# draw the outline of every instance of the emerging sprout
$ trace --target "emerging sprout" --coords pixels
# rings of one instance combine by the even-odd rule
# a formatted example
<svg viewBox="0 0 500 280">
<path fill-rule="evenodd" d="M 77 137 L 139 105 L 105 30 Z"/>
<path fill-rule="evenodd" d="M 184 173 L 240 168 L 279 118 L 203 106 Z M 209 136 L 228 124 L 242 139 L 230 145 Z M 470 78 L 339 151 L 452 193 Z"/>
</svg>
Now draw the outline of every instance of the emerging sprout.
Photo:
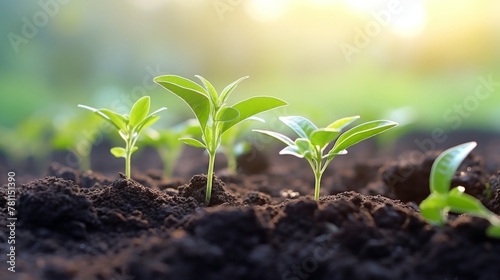
<svg viewBox="0 0 500 280">
<path fill-rule="evenodd" d="M 430 186 L 430 195 L 424 200 L 419 205 L 423 217 L 429 222 L 436 225 L 442 225 L 446 222 L 448 212 L 464 213 L 488 220 L 491 224 L 488 228 L 486 234 L 492 237 L 500 238 L 500 219 L 492 212 L 482 205 L 480 201 L 474 197 L 465 193 L 465 188 L 461 186 L 456 187 L 450 190 L 451 181 L 456 171 L 465 157 L 477 146 L 476 142 L 469 142 L 451 148 L 445 151 L 438 156 L 432 166 L 429 182 Z"/>
<path fill-rule="evenodd" d="M 199 123 L 202 135 L 201 139 L 197 139 L 189 137 L 180 138 L 181 141 L 192 146 L 206 149 L 209 156 L 209 161 L 207 179 L 207 185 L 205 197 L 205 204 L 208 205 L 210 201 L 213 179 L 213 173 L 216 153 L 221 143 L 221 136 L 230 128 L 256 114 L 281 106 L 287 105 L 287 103 L 277 98 L 266 96 L 253 97 L 237 103 L 231 106 L 227 104 L 228 98 L 239 83 L 248 77 L 243 77 L 228 85 L 219 95 L 210 82 L 200 76 L 196 76 L 204 84 L 202 86 L 188 79 L 174 75 L 157 76 L 154 81 L 163 87 L 179 97 L 189 106 L 195 115 Z"/>
<path fill-rule="evenodd" d="M 121 157 L 125 158 L 125 169 L 126 177 L 130 179 L 131 171 L 131 159 L 132 153 L 136 151 L 139 148 L 135 145 L 138 139 L 140 134 L 145 128 L 150 126 L 156 122 L 160 117 L 154 114 L 167 109 L 163 107 L 149 114 L 150 104 L 150 96 L 144 96 L 138 100 L 132 107 L 129 114 L 120 114 L 107 109 L 97 109 L 83 105 L 79 105 L 77 106 L 92 111 L 96 113 L 115 127 L 118 131 L 120 136 L 125 142 L 125 148 L 119 147 L 113 147 L 110 151 L 116 158 Z"/>
<path fill-rule="evenodd" d="M 286 117 L 280 117 L 280 120 L 292 129 L 300 137 L 295 140 L 277 132 L 264 130 L 253 130 L 262 133 L 271 136 L 285 143 L 288 146 L 281 150 L 279 154 L 287 154 L 306 159 L 309 163 L 314 173 L 315 179 L 315 184 L 314 199 L 319 200 L 321 182 L 321 178 L 328 165 L 336 155 L 342 155 L 347 153 L 346 149 L 355 144 L 385 131 L 397 125 L 394 121 L 378 120 L 364 123 L 352 128 L 341 135 L 341 130 L 359 118 L 359 116 L 348 117 L 337 120 L 324 128 L 319 128 L 306 118 L 299 116 L 288 116 Z M 330 143 L 337 139 L 331 149 L 325 155 L 325 150 Z"/>
</svg>

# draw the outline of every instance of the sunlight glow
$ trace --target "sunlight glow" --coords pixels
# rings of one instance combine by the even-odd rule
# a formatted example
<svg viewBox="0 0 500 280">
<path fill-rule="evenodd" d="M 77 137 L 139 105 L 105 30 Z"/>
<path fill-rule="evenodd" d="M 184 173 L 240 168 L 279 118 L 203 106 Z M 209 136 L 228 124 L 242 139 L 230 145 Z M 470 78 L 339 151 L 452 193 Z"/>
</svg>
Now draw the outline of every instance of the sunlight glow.
<svg viewBox="0 0 500 280">
<path fill-rule="evenodd" d="M 286 0 L 276 0 L 272 1 L 268 0 L 250 0 L 245 2 L 245 8 L 250 17 L 257 21 L 264 22 L 268 22 L 276 20 L 284 14 L 287 3 Z"/>
</svg>

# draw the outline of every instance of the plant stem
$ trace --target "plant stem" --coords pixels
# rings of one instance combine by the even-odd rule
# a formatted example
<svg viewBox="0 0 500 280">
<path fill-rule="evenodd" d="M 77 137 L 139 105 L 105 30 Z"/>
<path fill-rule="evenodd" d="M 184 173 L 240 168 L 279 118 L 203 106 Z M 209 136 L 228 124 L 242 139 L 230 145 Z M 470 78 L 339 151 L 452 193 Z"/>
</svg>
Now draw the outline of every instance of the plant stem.
<svg viewBox="0 0 500 280">
<path fill-rule="evenodd" d="M 128 147 L 127 147 L 126 151 L 125 164 L 125 171 L 127 179 L 130 179 L 131 177 L 131 149 Z M 128 146 L 128 142 L 127 145 Z"/>
<path fill-rule="evenodd" d="M 212 189 L 213 179 L 213 173 L 215 161 L 215 157 L 216 153 L 214 152 L 209 152 L 209 162 L 207 178 L 207 182 L 205 200 L 205 204 L 207 207 L 210 202 Z"/>
<path fill-rule="evenodd" d="M 315 185 L 314 198 L 316 201 L 319 200 L 320 194 L 320 189 L 322 174 L 321 170 L 314 172 L 315 178 Z"/>
</svg>

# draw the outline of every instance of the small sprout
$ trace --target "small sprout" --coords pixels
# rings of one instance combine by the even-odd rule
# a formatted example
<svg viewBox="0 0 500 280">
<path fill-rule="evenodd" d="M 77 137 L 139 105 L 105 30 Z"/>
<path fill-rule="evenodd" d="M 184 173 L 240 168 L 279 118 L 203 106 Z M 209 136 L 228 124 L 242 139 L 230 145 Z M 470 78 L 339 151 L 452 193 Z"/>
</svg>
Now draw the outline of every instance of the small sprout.
<svg viewBox="0 0 500 280">
<path fill-rule="evenodd" d="M 437 157 L 432 166 L 429 182 L 430 186 L 430 195 L 419 204 L 422 216 L 430 223 L 437 225 L 442 225 L 446 223 L 448 212 L 465 213 L 474 216 L 486 219 L 491 223 L 486 232 L 488 236 L 500 238 L 500 219 L 492 212 L 482 205 L 480 201 L 474 197 L 465 193 L 465 188 L 461 185 L 450 190 L 451 181 L 456 171 L 464 159 L 476 146 L 477 142 L 469 142 L 451 148 L 443 152 Z"/>
<path fill-rule="evenodd" d="M 114 147 L 109 151 L 117 158 L 121 157 L 125 158 L 125 171 L 127 179 L 131 177 L 131 159 L 132 153 L 136 151 L 139 148 L 135 145 L 142 131 L 156 122 L 160 117 L 155 114 L 167 109 L 163 107 L 149 114 L 150 104 L 150 96 L 145 96 L 136 101 L 136 102 L 132 107 L 129 114 L 120 114 L 107 109 L 97 109 L 84 105 L 79 105 L 77 106 L 94 112 L 114 126 L 118 131 L 120 136 L 125 142 L 125 148 L 119 147 Z"/>
<path fill-rule="evenodd" d="M 279 152 L 282 154 L 287 154 L 306 159 L 309 163 L 314 173 L 315 179 L 315 184 L 314 199 L 318 201 L 320 193 L 321 178 L 328 165 L 336 155 L 342 155 L 347 153 L 346 149 L 364 140 L 381 133 L 397 125 L 394 121 L 378 120 L 364 123 L 354 127 L 342 134 L 341 130 L 359 118 L 359 116 L 348 117 L 337 120 L 324 128 L 319 128 L 306 118 L 299 116 L 288 116 L 286 117 L 280 117 L 280 120 L 292 129 L 299 137 L 295 140 L 277 132 L 264 130 L 253 130 L 262 133 L 271 136 L 285 143 L 287 146 Z M 337 139 L 330 150 L 325 155 L 325 149 L 336 139 Z"/>
<path fill-rule="evenodd" d="M 164 165 L 164 172 L 168 177 L 172 177 L 173 175 L 175 165 L 179 158 L 182 152 L 184 144 L 178 140 L 180 138 L 195 135 L 200 135 L 199 128 L 195 119 L 190 119 L 171 128 L 172 129 L 158 131 L 151 128 L 145 131 L 145 137 L 141 140 L 141 144 L 153 147 L 157 150 Z"/>
<path fill-rule="evenodd" d="M 179 97 L 190 107 L 198 120 L 202 135 L 200 140 L 190 137 L 185 137 L 178 139 L 187 144 L 199 148 L 204 148 L 208 152 L 209 158 L 206 193 L 205 194 L 205 204 L 208 205 L 210 201 L 213 179 L 213 173 L 216 153 L 221 144 L 221 138 L 224 133 L 237 124 L 259 113 L 283 106 L 288 104 L 277 98 L 266 96 L 253 97 L 239 102 L 231 106 L 227 104 L 228 98 L 239 83 L 248 77 L 243 77 L 229 84 L 219 95 L 209 81 L 200 76 L 195 76 L 202 81 L 203 87 L 188 79 L 174 75 L 165 75 L 154 78 L 155 82 Z"/>
</svg>

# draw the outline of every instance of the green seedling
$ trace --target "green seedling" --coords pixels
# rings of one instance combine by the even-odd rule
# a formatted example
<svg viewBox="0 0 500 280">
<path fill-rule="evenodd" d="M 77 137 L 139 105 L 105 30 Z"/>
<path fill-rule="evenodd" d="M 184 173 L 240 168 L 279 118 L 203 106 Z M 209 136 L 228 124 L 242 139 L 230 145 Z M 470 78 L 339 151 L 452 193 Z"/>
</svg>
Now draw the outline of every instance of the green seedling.
<svg viewBox="0 0 500 280">
<path fill-rule="evenodd" d="M 195 119 L 190 119 L 171 128 L 172 129 L 158 131 L 150 128 L 145 131 L 145 136 L 141 142 L 144 145 L 153 147 L 157 150 L 164 165 L 164 172 L 168 177 L 172 177 L 173 175 L 175 165 L 183 151 L 184 143 L 177 140 L 180 138 L 196 135 L 200 135 L 199 127 Z"/>
<path fill-rule="evenodd" d="M 346 149 L 364 140 L 381 133 L 397 125 L 395 122 L 384 120 L 377 120 L 364 123 L 354 127 L 347 131 L 341 134 L 341 130 L 359 118 L 359 116 L 355 116 L 339 119 L 324 128 L 319 128 L 306 118 L 299 116 L 288 116 L 279 118 L 282 122 L 293 130 L 299 136 L 295 141 L 278 132 L 263 130 L 253 130 L 278 139 L 287 145 L 285 148 L 280 151 L 280 154 L 287 154 L 306 159 L 309 163 L 314 173 L 315 183 L 314 200 L 319 199 L 322 176 L 328 165 L 337 155 L 342 155 L 347 153 Z M 337 138 L 330 150 L 325 153 L 325 149 Z"/>
<path fill-rule="evenodd" d="M 243 77 L 229 84 L 219 95 L 210 82 L 200 76 L 196 76 L 204 84 L 202 86 L 188 79 L 174 75 L 157 76 L 154 81 L 163 87 L 179 97 L 190 107 L 198 120 L 202 135 L 200 139 L 188 137 L 178 139 L 191 146 L 206 149 L 209 156 L 206 193 L 205 194 L 205 205 L 210 203 L 212 186 L 214 166 L 216 153 L 221 143 L 221 138 L 224 133 L 237 124 L 259 113 L 283 106 L 288 104 L 277 98 L 266 96 L 259 96 L 250 98 L 239 102 L 231 106 L 227 104 L 228 98 L 239 83 L 248 77 Z"/>
<path fill-rule="evenodd" d="M 54 124 L 55 134 L 51 142 L 53 150 L 61 150 L 71 152 L 77 157 L 79 166 L 81 170 L 91 170 L 90 157 L 92 147 L 96 142 L 100 140 L 101 135 L 101 131 L 97 128 L 99 124 L 100 118 L 94 115 L 85 115 L 65 114 L 54 119 Z"/>
<path fill-rule="evenodd" d="M 120 114 L 107 109 L 97 109 L 83 105 L 79 105 L 77 106 L 94 112 L 114 126 L 118 131 L 120 136 L 125 142 L 125 148 L 119 147 L 113 147 L 110 151 L 116 158 L 123 157 L 125 160 L 125 169 L 126 177 L 130 179 L 131 171 L 131 155 L 138 149 L 136 143 L 142 131 L 156 122 L 160 118 L 156 114 L 167 109 L 163 107 L 149 114 L 150 104 L 150 96 L 144 96 L 138 100 L 132 107 L 129 114 Z"/>
<path fill-rule="evenodd" d="M 446 223 L 448 212 L 464 213 L 488 220 L 491 224 L 487 229 L 487 235 L 493 237 L 500 238 L 500 219 L 492 212 L 482 205 L 480 201 L 474 197 L 465 193 L 465 188 L 460 186 L 450 189 L 452 179 L 456 171 L 464 159 L 476 146 L 476 142 L 469 142 L 451 148 L 445 151 L 438 156 L 432 165 L 429 183 L 430 185 L 430 195 L 419 204 L 422 216 L 429 222 L 436 225 L 442 225 Z"/>
</svg>

